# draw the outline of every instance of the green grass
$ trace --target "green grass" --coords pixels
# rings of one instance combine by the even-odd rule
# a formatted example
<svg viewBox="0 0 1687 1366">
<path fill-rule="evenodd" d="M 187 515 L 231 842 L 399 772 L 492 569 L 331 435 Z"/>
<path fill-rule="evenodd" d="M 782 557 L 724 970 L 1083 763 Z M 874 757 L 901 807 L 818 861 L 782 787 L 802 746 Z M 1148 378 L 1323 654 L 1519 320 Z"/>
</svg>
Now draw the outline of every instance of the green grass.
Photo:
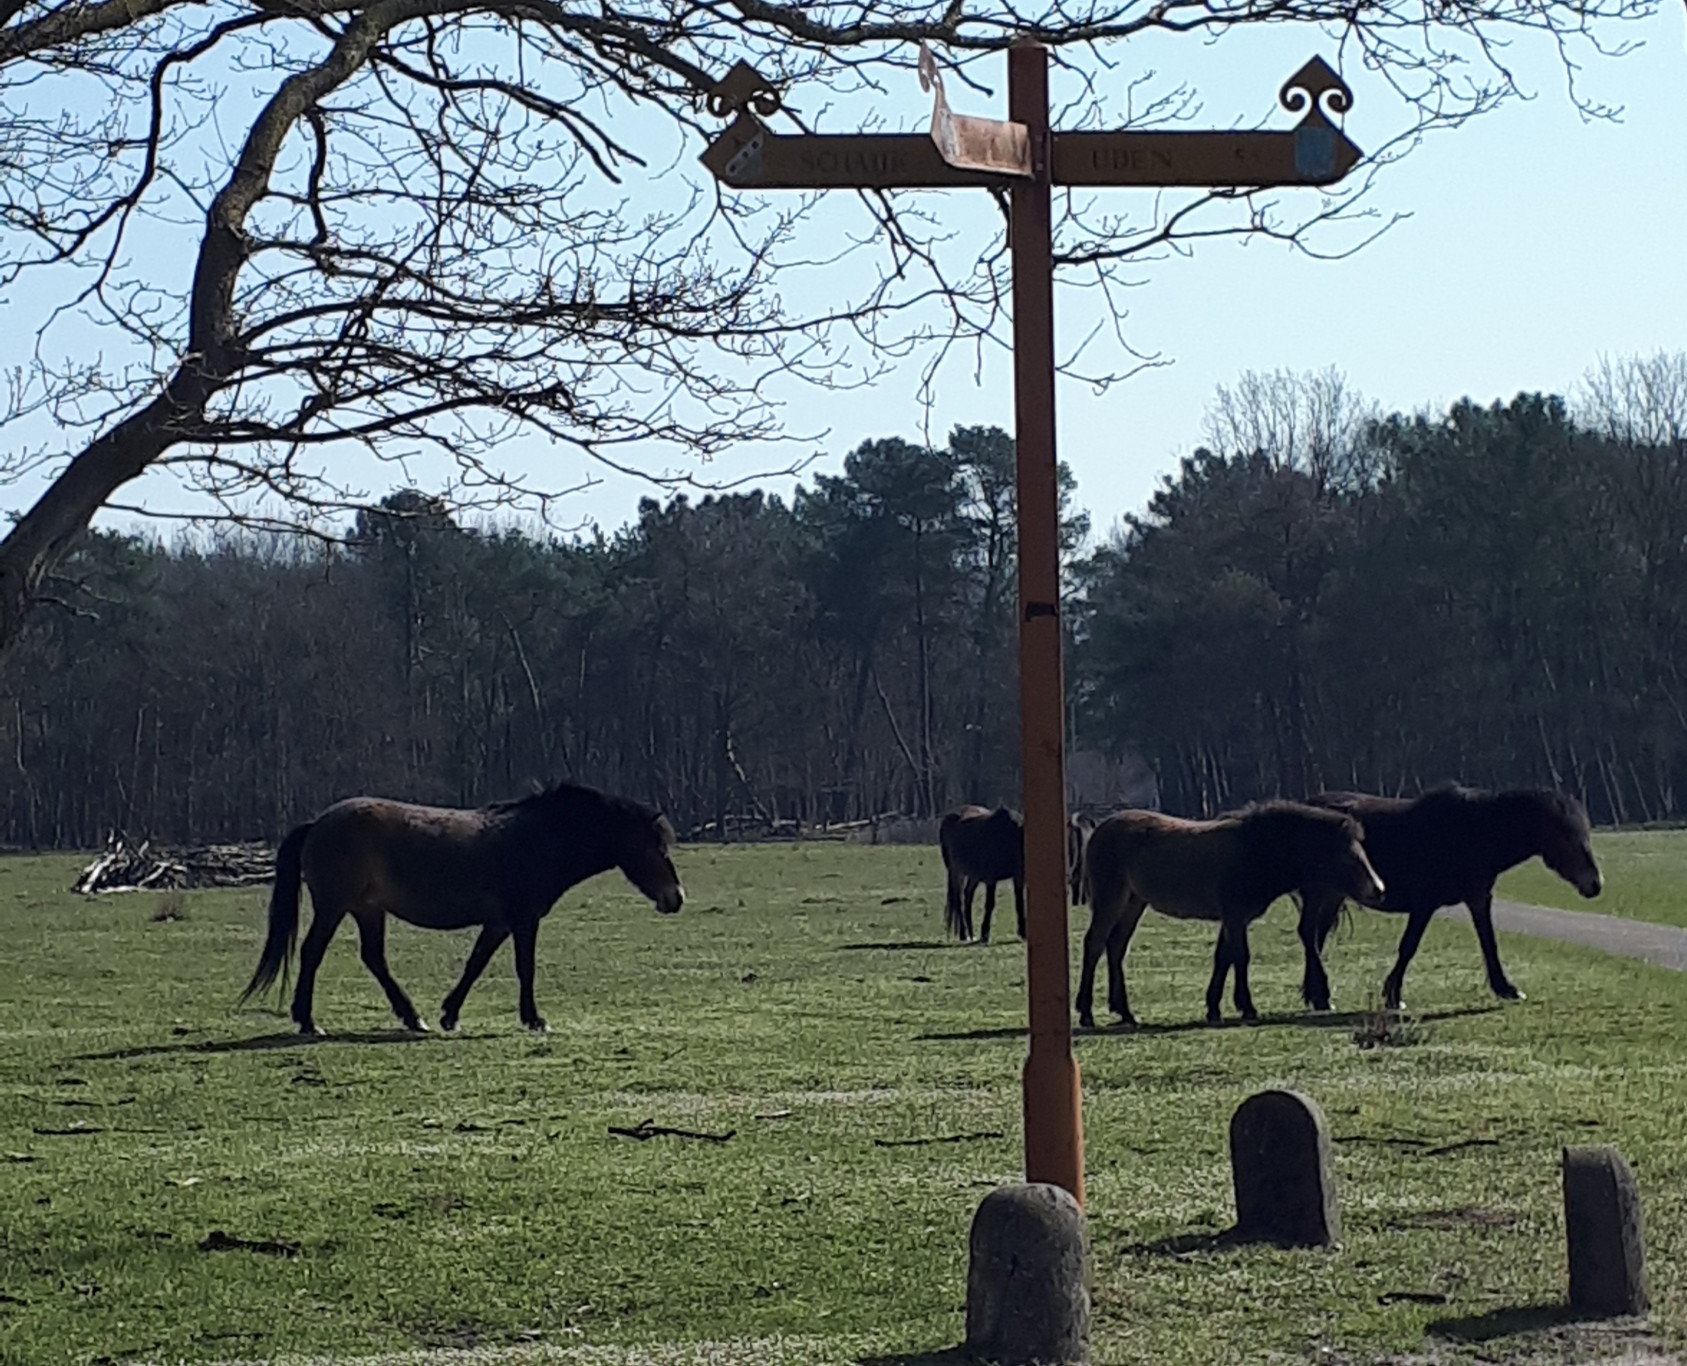
<svg viewBox="0 0 1687 1366">
<path fill-rule="evenodd" d="M 1587 902 L 1536 858 L 1507 874 L 1499 882 L 1496 895 L 1515 901 L 1567 909 L 1589 911 L 1687 928 L 1687 831 L 1595 832 L 1593 845 L 1606 885 L 1599 898 Z"/>
<path fill-rule="evenodd" d="M 941 945 L 941 878 L 935 850 L 797 846 L 679 852 L 691 899 L 679 917 L 660 918 L 618 878 L 602 878 L 564 900 L 540 935 L 539 1002 L 556 1032 L 540 1040 L 518 1030 L 507 949 L 468 1001 L 461 1037 L 402 1041 L 346 933 L 329 954 L 317 1000 L 327 1042 L 294 1043 L 280 1015 L 231 1008 L 258 954 L 265 890 L 186 894 L 180 920 L 153 922 L 158 896 L 72 897 L 70 858 L 0 860 L 0 934 L 7 970 L 0 1019 L 0 1362 L 264 1361 L 281 1352 L 355 1357 L 431 1346 L 733 1344 L 711 1359 L 827 1363 L 943 1348 L 962 1336 L 967 1223 L 985 1191 L 1018 1175 L 1023 959 L 1014 941 L 978 950 Z M 1656 1319 L 1673 1339 L 1687 1337 L 1687 1153 L 1678 1136 L 1687 1080 L 1687 1001 L 1680 978 L 1634 963 L 1508 937 L 1506 961 L 1531 1000 L 1502 1010 L 1488 997 L 1469 928 L 1434 925 L 1407 985 L 1422 1022 L 1407 1047 L 1358 1048 L 1355 1016 L 1303 1017 L 1291 916 L 1280 908 L 1255 930 L 1260 1028 L 1199 1027 L 1211 934 L 1150 915 L 1131 954 L 1133 1004 L 1149 1029 L 1082 1036 L 1098 1363 L 1212 1364 L 1381 1358 L 1546 1317 L 1564 1289 L 1558 1151 L 1564 1142 L 1616 1143 L 1644 1187 Z M 1234 1106 L 1256 1089 L 1285 1084 L 1313 1094 L 1331 1121 L 1347 1232 L 1339 1254 L 1200 1249 L 1232 1217 L 1225 1129 Z M 1338 1008 L 1361 1009 L 1390 964 L 1398 920 L 1362 914 L 1331 943 Z M 431 1019 L 468 949 L 469 937 L 393 929 L 390 959 Z M 735 1136 L 726 1143 L 611 1136 L 643 1121 Z M 200 1249 L 211 1232 L 297 1247 L 297 1256 Z M 876 1141 L 979 1135 L 916 1147 Z"/>
</svg>

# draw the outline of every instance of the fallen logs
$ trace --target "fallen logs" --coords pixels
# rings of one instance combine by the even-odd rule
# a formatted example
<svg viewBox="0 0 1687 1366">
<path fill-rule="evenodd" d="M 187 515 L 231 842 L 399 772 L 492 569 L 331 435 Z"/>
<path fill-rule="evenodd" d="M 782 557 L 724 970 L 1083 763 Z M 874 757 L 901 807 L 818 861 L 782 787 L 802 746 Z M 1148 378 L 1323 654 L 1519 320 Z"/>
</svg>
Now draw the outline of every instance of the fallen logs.
<svg viewBox="0 0 1687 1366">
<path fill-rule="evenodd" d="M 263 842 L 182 847 L 154 847 L 149 839 L 137 843 L 121 832 L 113 832 L 108 838 L 105 850 L 80 873 L 71 890 L 90 895 L 116 891 L 185 889 L 246 886 L 270 881 L 274 876 L 275 850 Z"/>
</svg>

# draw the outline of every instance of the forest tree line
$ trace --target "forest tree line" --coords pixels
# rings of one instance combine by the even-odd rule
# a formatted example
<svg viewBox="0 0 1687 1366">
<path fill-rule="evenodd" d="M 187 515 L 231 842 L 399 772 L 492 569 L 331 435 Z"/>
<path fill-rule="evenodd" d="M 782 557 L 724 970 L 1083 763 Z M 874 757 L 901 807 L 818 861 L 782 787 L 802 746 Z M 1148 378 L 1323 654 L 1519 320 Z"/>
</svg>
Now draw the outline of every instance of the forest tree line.
<svg viewBox="0 0 1687 1366">
<path fill-rule="evenodd" d="M 1013 442 L 999 429 L 971 427 L 936 449 L 893 438 L 868 442 L 785 501 L 760 492 L 642 502 L 636 521 L 610 535 L 561 537 L 462 525 L 439 500 L 405 489 L 361 516 L 342 544 L 235 535 L 173 543 L 101 532 L 87 536 L 26 637 L 0 664 L 0 841 L 29 847 L 97 845 L 114 828 L 170 842 L 272 837 L 337 798 L 365 791 L 465 806 L 519 794 L 535 781 L 569 777 L 661 804 L 683 832 L 706 836 L 899 812 L 926 817 L 958 801 L 1018 804 Z M 1634 821 L 1682 815 L 1687 789 L 1687 356 L 1606 364 L 1574 404 L 1542 395 L 1412 417 L 1379 415 L 1334 374 L 1249 376 L 1214 399 L 1204 442 L 1147 506 L 1094 545 L 1065 477 L 1069 712 L 1074 746 L 1148 761 L 1167 809 L 1192 814 L 1332 786 L 1408 792 L 1441 781 L 1559 786 L 1584 798 L 1597 819 Z"/>
</svg>

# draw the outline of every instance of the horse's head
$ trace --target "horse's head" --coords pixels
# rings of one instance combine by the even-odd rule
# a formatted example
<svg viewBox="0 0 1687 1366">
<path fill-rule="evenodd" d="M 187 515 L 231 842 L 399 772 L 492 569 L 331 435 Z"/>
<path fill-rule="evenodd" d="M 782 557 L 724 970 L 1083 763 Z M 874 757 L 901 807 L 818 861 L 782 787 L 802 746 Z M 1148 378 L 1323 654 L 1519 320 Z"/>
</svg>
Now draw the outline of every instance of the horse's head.
<svg viewBox="0 0 1687 1366">
<path fill-rule="evenodd" d="M 1547 866 L 1575 888 L 1585 898 L 1597 897 L 1602 889 L 1602 878 L 1592 851 L 1590 826 L 1585 810 L 1577 800 L 1563 793 L 1539 793 L 1542 800 L 1542 828 L 1539 853 Z"/>
<path fill-rule="evenodd" d="M 1332 810 L 1324 814 L 1334 818 L 1328 836 L 1330 885 L 1340 888 L 1346 897 L 1367 906 L 1382 907 L 1386 888 L 1366 854 L 1363 843 L 1364 832 L 1359 820 Z"/>
<path fill-rule="evenodd" d="M 615 862 L 626 877 L 648 898 L 661 914 L 672 914 L 680 910 L 685 898 L 684 889 L 669 854 L 677 836 L 666 816 L 648 808 L 638 808 L 636 817 L 625 822 L 618 841 Z"/>
</svg>

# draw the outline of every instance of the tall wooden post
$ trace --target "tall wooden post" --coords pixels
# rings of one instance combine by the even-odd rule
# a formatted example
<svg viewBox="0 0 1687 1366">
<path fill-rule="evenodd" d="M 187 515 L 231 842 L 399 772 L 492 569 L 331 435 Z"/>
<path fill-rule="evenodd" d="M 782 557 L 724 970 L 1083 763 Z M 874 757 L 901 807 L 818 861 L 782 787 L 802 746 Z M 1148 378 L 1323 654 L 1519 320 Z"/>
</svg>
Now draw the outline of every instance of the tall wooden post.
<svg viewBox="0 0 1687 1366">
<path fill-rule="evenodd" d="M 731 122 L 701 157 L 720 182 L 741 189 L 898 189 L 984 187 L 1010 190 L 1014 313 L 1022 748 L 1030 1049 L 1024 1072 L 1025 1157 L 1028 1181 L 1058 1185 L 1083 1202 L 1083 1151 L 1079 1073 L 1071 1048 L 1065 855 L 1066 829 L 1052 299 L 1051 185 L 1255 187 L 1334 184 L 1362 155 L 1327 116 L 1348 111 L 1352 94 L 1329 64 L 1314 56 L 1278 92 L 1284 108 L 1304 115 L 1295 129 L 1280 132 L 1203 130 L 1050 132 L 1046 48 L 1020 41 L 1008 49 L 1010 119 L 1005 122 L 955 114 L 948 108 L 937 63 L 928 51 L 921 55 L 921 81 L 935 96 L 930 134 L 777 134 L 762 121 L 780 108 L 780 95 L 755 69 L 740 61 L 709 91 L 709 109 Z"/>
<path fill-rule="evenodd" d="M 1055 368 L 1052 301 L 1051 176 L 1047 48 L 1024 42 L 1009 50 L 1009 119 L 1028 131 L 1032 175 L 1012 184 L 1011 203 L 1017 468 L 1020 673 L 1030 1051 L 1024 1070 L 1024 1137 L 1027 1180 L 1060 1185 L 1082 1203 L 1084 1168 L 1079 1070 L 1071 1047 L 1066 860 L 1066 791 L 1064 761 L 1064 691 L 1061 658 L 1058 495 L 1055 440 Z"/>
</svg>

